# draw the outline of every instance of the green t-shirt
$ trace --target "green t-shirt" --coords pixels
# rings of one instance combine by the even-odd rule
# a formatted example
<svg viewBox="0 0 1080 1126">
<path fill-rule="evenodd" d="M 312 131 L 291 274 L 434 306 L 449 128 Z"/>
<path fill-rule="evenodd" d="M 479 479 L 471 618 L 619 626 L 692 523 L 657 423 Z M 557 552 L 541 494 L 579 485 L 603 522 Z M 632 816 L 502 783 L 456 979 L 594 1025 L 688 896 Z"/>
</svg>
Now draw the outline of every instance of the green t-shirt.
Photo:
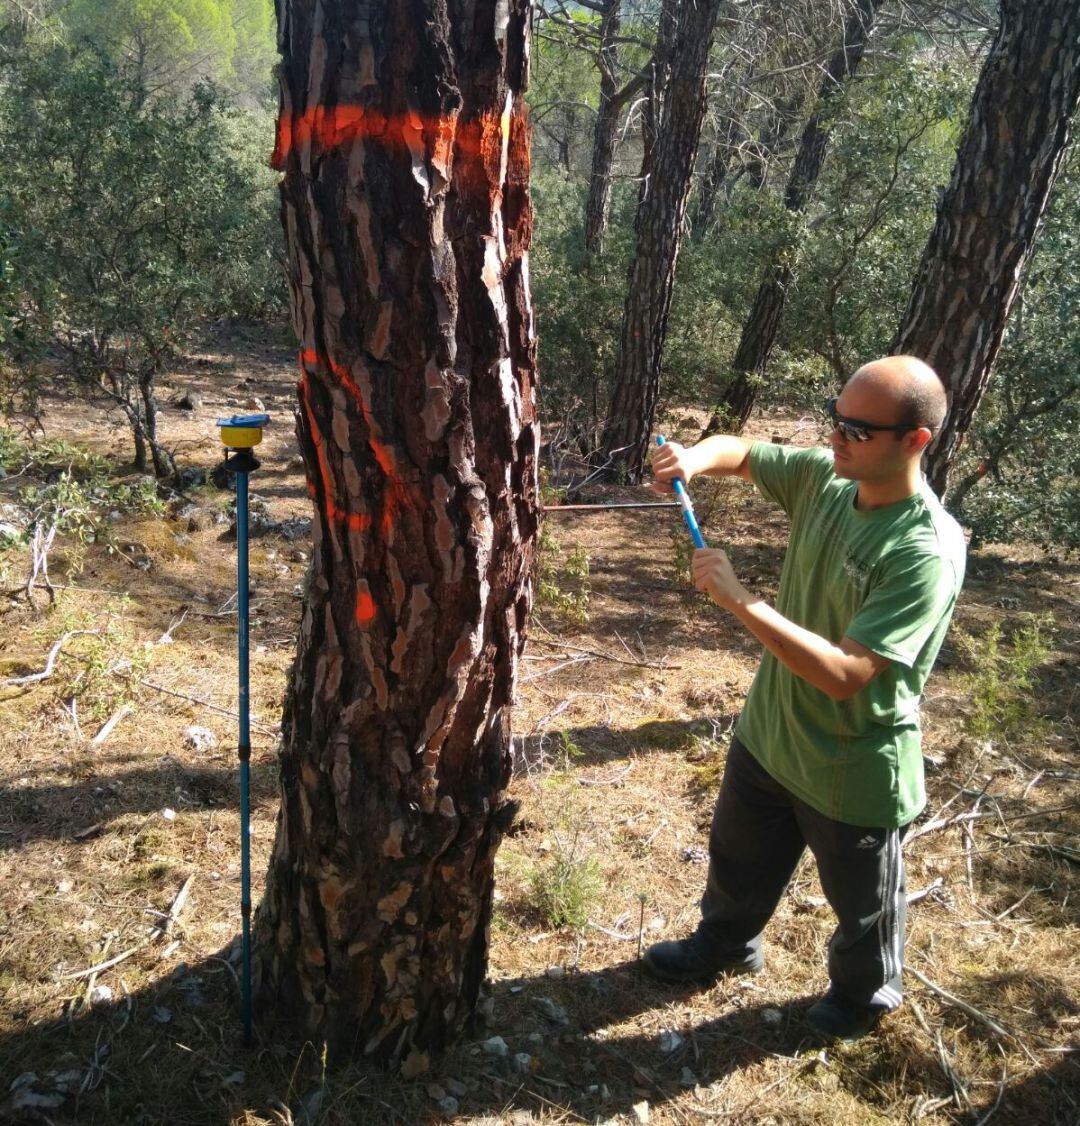
<svg viewBox="0 0 1080 1126">
<path fill-rule="evenodd" d="M 834 820 L 866 827 L 897 827 L 909 823 L 925 805 L 919 714 L 920 696 L 947 629 L 963 579 L 966 549 L 960 528 L 925 483 L 917 494 L 881 509 L 865 511 L 855 508 L 857 483 L 835 476 L 830 452 L 757 442 L 749 454 L 752 476 L 763 495 L 781 505 L 791 518 L 791 532 L 776 605 L 782 615 L 836 644 L 847 636 L 891 662 L 869 685 L 849 700 L 837 701 L 793 673 L 766 650 L 735 733 L 772 776 L 802 800 Z"/>
</svg>

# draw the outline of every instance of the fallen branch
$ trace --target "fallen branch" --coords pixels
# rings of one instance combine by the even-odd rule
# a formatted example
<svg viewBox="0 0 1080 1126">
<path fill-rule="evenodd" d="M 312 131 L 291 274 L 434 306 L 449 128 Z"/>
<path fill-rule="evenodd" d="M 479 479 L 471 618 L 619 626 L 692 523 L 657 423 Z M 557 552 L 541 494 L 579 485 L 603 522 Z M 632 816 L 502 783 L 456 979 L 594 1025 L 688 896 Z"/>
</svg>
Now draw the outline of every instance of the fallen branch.
<svg viewBox="0 0 1080 1126">
<path fill-rule="evenodd" d="M 134 707 L 128 702 L 116 709 L 90 742 L 91 747 L 99 747 L 108 739 L 112 732 L 122 719 L 133 711 Z"/>
<path fill-rule="evenodd" d="M 909 906 L 919 902 L 928 897 L 944 886 L 944 881 L 942 877 L 937 877 L 931 884 L 924 888 L 908 894 L 906 900 Z"/>
<path fill-rule="evenodd" d="M 140 678 L 135 682 L 142 686 L 181 699 L 197 704 L 217 713 L 238 719 L 240 714 L 236 711 L 217 705 L 203 698 L 183 693 L 166 687 L 144 678 Z M 278 734 L 278 730 L 251 721 L 250 728 L 263 734 L 272 735 Z M 113 670 L 114 674 L 129 680 L 133 679 L 121 670 Z"/>
<path fill-rule="evenodd" d="M 997 817 L 1004 823 L 1009 823 L 1059 813 L 1076 811 L 1080 806 L 1075 803 L 1069 805 L 1008 816 L 1001 816 L 995 811 L 972 811 L 956 815 L 952 818 L 930 821 L 906 837 L 904 843 L 906 847 L 919 838 L 932 832 L 973 821 Z"/>
<path fill-rule="evenodd" d="M 86 969 L 61 975 L 62 980 L 76 980 L 98 974 L 119 964 L 145 947 L 149 942 L 144 941 L 107 960 Z"/>
<path fill-rule="evenodd" d="M 996 1035 L 1017 1044 L 1034 1063 L 1040 1062 L 1016 1034 L 1009 1031 L 990 1017 L 970 1004 L 956 997 L 932 981 L 918 970 L 909 965 L 904 965 L 904 972 L 909 973 L 913 976 L 945 1002 L 955 1007 L 985 1026 Z"/>
<path fill-rule="evenodd" d="M 53 646 L 48 655 L 45 667 L 41 672 L 17 678 L 7 678 L 0 682 L 4 686 L 12 686 L 40 682 L 51 678 L 55 670 L 55 664 L 65 644 L 74 637 L 82 635 L 97 635 L 100 630 L 75 630 L 66 632 Z"/>
<path fill-rule="evenodd" d="M 557 648 L 585 654 L 610 662 L 629 666 L 646 668 L 655 670 L 658 666 L 654 663 L 623 658 L 560 641 L 550 641 L 544 638 L 532 637 L 529 643 L 545 645 L 551 648 Z M 666 664 L 662 666 L 665 670 L 679 670 L 683 666 Z"/>
<path fill-rule="evenodd" d="M 160 926 L 156 927 L 152 937 L 158 940 L 168 935 L 172 926 L 178 919 L 186 904 L 194 878 L 193 872 L 186 879 L 174 899 Z"/>
</svg>

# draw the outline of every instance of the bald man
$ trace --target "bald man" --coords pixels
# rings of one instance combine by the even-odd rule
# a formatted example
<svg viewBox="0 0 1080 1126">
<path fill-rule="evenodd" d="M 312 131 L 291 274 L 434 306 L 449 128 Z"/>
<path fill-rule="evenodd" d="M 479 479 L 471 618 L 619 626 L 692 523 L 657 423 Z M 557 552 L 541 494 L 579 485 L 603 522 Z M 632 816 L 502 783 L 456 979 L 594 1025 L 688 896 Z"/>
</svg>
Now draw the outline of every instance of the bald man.
<svg viewBox="0 0 1080 1126">
<path fill-rule="evenodd" d="M 872 1030 L 883 1014 L 899 1007 L 906 900 L 901 844 L 905 830 L 925 804 L 918 704 L 944 636 L 964 577 L 965 545 L 961 530 L 927 486 L 920 467 L 923 452 L 946 417 L 946 393 L 934 370 L 912 356 L 893 356 L 862 366 L 825 408 L 832 426 L 831 449 L 804 449 L 717 435 L 687 449 L 671 441 L 653 452 L 654 489 L 669 493 L 674 477 L 688 482 L 699 474 L 742 477 L 786 510 L 792 525 L 775 608 L 743 587 L 722 549 L 698 549 L 693 558 L 694 582 L 756 637 L 766 650 L 734 733 L 710 834 L 710 864 L 699 927 L 686 939 L 658 943 L 647 951 L 644 964 L 654 976 L 671 981 L 710 981 L 721 973 L 758 972 L 763 968 L 762 933 L 807 846 L 816 859 L 823 890 L 839 920 L 827 954 L 831 988 L 805 1015 L 821 1037 L 854 1040 Z"/>
</svg>

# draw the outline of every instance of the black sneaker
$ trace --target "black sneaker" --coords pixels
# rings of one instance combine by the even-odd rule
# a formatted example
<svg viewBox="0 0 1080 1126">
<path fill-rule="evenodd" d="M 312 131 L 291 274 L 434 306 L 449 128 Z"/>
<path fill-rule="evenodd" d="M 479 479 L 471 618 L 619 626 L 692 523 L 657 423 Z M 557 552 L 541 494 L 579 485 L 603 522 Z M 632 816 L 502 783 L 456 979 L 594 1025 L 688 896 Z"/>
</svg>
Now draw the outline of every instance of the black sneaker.
<svg viewBox="0 0 1080 1126">
<path fill-rule="evenodd" d="M 643 956 L 643 962 L 646 969 L 653 977 L 669 982 L 710 982 L 722 974 L 759 974 L 763 967 L 763 959 L 761 953 L 756 953 L 749 958 L 708 958 L 699 953 L 693 938 L 660 942 L 650 947 Z"/>
<path fill-rule="evenodd" d="M 806 1014 L 807 1022 L 815 1032 L 825 1039 L 852 1042 L 866 1035 L 874 1029 L 887 1009 L 881 1006 L 858 1004 L 831 989 L 826 995 L 811 1006 Z"/>
</svg>

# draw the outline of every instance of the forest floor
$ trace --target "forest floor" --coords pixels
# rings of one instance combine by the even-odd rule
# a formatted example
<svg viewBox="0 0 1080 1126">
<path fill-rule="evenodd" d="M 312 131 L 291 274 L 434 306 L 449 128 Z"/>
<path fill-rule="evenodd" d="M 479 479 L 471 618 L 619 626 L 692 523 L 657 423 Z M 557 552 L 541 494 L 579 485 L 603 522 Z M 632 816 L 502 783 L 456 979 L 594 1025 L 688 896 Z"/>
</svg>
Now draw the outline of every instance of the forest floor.
<svg viewBox="0 0 1080 1126">
<path fill-rule="evenodd" d="M 733 723 L 758 661 L 758 646 L 736 623 L 685 586 L 685 537 L 675 509 L 550 515 L 544 567 L 515 720 L 521 814 L 498 854 L 487 1027 L 412 1082 L 363 1066 L 327 1069 L 312 1045 L 240 1040 L 233 949 L 240 926 L 235 716 L 235 544 L 228 534 L 231 494 L 202 486 L 182 513 L 111 513 L 108 537 L 58 540 L 50 556 L 56 603 L 26 599 L 27 545 L 0 541 L 0 776 L 0 1121 L 127 1124 L 513 1122 L 956 1123 L 1080 1122 L 1080 776 L 1077 723 L 1080 562 L 1016 544 L 971 552 L 966 587 L 924 705 L 929 804 L 906 844 L 909 897 L 907 1003 L 871 1036 L 851 1046 L 816 1044 L 803 1021 L 806 1005 L 826 987 L 826 947 L 833 924 L 812 864 L 804 861 L 767 931 L 765 974 L 698 989 L 659 986 L 640 972 L 639 948 L 695 926 L 708 823 Z M 213 338 L 167 381 L 161 398 L 196 389 L 203 403 L 192 413 L 165 404 L 160 425 L 185 464 L 211 469 L 220 459 L 214 418 L 261 404 L 274 416 L 252 484 L 255 515 L 280 523 L 252 543 L 253 863 L 257 902 L 277 813 L 276 740 L 309 551 L 301 522 L 310 512 L 292 427 L 295 357 L 286 339 L 238 330 Z M 774 595 L 785 542 L 785 518 L 741 482 L 694 485 L 707 536 L 729 547 L 737 574 L 765 596 Z M 49 400 L 37 446 L 63 438 L 121 463 L 130 455 L 124 428 L 79 404 Z M 816 421 L 779 412 L 753 418 L 751 434 L 809 445 L 825 438 Z M 20 491 L 50 473 L 44 465 L 0 479 L 0 530 Z M 685 410 L 663 420 L 671 437 L 692 437 L 696 418 Z M 643 499 L 639 490 L 609 488 L 582 499 Z M 553 900 L 584 923 L 553 926 Z M 71 449 L 53 444 L 53 479 Z"/>
</svg>

